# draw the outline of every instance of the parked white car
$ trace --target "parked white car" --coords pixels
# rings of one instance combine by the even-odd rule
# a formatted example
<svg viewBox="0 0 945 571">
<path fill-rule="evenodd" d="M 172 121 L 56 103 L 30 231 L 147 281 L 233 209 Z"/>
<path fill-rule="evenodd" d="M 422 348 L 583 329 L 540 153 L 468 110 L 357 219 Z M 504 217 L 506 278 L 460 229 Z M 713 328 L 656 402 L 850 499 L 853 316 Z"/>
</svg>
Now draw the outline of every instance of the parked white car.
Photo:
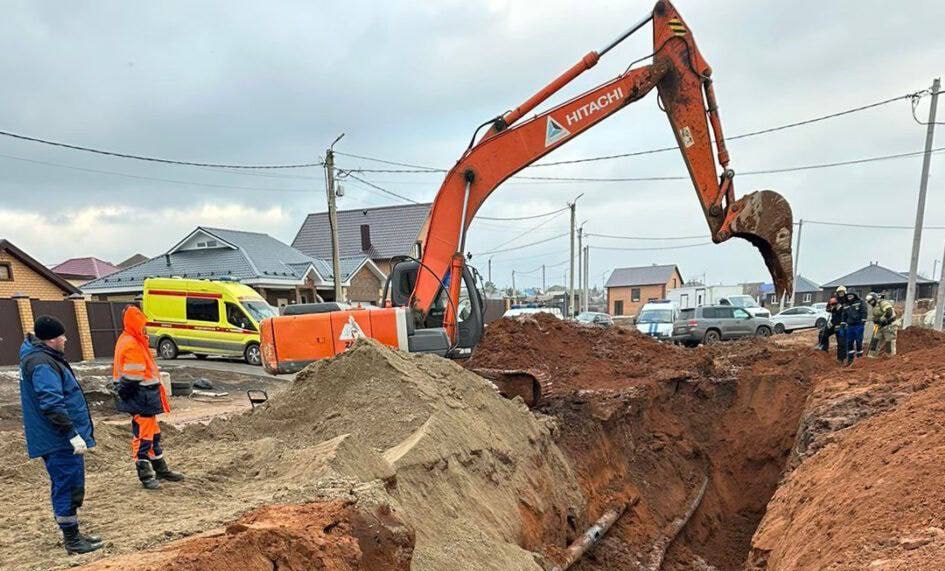
<svg viewBox="0 0 945 571">
<path fill-rule="evenodd" d="M 659 339 L 670 339 L 673 334 L 674 323 L 678 319 L 679 311 L 677 306 L 674 302 L 665 300 L 654 302 L 649 302 L 644 305 L 641 310 L 635 321 L 635 326 L 640 333 Z"/>
<path fill-rule="evenodd" d="M 829 317 L 826 311 L 820 311 L 812 307 L 801 306 L 785 310 L 769 319 L 774 325 L 774 332 L 779 334 L 803 329 L 818 328 L 824 328 L 828 322 Z"/>
</svg>

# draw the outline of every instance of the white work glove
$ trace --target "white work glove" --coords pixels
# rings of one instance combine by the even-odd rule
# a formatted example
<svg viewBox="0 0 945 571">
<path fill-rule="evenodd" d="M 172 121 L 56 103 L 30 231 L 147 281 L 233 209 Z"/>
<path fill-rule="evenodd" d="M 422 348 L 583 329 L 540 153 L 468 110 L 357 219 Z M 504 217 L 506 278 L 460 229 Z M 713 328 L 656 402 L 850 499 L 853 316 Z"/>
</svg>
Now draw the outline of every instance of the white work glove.
<svg viewBox="0 0 945 571">
<path fill-rule="evenodd" d="M 77 434 L 77 435 L 70 439 L 69 441 L 72 446 L 74 451 L 74 455 L 84 455 L 88 449 L 87 444 L 81 436 Z"/>
</svg>

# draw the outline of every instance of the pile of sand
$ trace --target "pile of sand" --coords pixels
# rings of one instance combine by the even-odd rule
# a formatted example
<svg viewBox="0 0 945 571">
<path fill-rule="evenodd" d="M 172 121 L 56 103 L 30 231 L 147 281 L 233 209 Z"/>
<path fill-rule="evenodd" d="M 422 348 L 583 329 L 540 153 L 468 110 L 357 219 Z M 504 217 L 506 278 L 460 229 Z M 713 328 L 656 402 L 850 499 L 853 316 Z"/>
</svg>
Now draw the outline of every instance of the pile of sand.
<svg viewBox="0 0 945 571">
<path fill-rule="evenodd" d="M 165 485 L 159 493 L 141 490 L 129 459 L 126 427 L 97 425 L 98 448 L 90 457 L 86 504 L 81 518 L 108 540 L 105 555 L 145 549 L 221 526 L 253 508 L 269 504 L 298 504 L 338 499 L 371 514 L 383 507 L 416 535 L 411 569 L 541 569 L 532 552 L 547 544 L 564 545 L 575 535 L 567 521 L 584 524 L 584 498 L 567 462 L 552 440 L 553 421 L 532 415 L 521 402 L 502 399 L 489 382 L 444 359 L 398 352 L 365 339 L 341 356 L 314 364 L 298 375 L 292 387 L 254 412 L 176 431 L 166 430 L 167 455 L 172 465 L 189 475 L 185 483 Z M 0 446 L 0 466 L 15 465 L 0 480 L 0 560 L 28 570 L 101 558 L 101 553 L 66 560 L 47 508 L 49 498 L 40 464 L 27 462 L 19 446 Z M 29 517 L 22 517 L 22 505 L 30 505 Z"/>
</svg>

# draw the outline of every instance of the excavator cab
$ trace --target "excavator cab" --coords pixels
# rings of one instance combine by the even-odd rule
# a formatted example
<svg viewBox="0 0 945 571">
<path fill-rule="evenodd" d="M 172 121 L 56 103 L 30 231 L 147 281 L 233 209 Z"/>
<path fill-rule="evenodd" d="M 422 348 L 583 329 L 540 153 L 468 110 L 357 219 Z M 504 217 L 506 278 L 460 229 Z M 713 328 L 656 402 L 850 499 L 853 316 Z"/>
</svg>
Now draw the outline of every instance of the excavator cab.
<svg viewBox="0 0 945 571">
<path fill-rule="evenodd" d="M 457 341 L 452 347 L 444 326 L 444 320 L 448 306 L 451 302 L 448 293 L 448 275 L 441 283 L 440 290 L 425 317 L 421 320 L 418 314 L 413 313 L 408 320 L 413 330 L 408 337 L 409 351 L 414 352 L 431 352 L 454 358 L 467 358 L 482 336 L 484 329 L 484 305 L 482 292 L 477 286 L 473 270 L 468 266 L 464 266 L 462 277 L 463 281 L 460 297 L 455 308 L 457 316 Z M 412 293 L 416 284 L 418 273 L 422 267 L 419 262 L 409 258 L 393 259 L 393 266 L 384 289 L 383 300 L 390 300 L 393 307 L 409 307 Z"/>
</svg>

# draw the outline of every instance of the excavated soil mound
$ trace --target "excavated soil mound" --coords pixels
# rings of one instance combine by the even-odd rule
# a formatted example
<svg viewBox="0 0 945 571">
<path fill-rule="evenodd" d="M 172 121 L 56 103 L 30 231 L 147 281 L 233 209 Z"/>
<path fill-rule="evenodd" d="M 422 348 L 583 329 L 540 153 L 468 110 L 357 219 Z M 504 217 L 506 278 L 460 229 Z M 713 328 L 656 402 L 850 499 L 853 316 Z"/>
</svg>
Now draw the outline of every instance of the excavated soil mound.
<svg viewBox="0 0 945 571">
<path fill-rule="evenodd" d="M 819 435 L 819 446 L 808 454 L 777 491 L 753 540 L 749 570 L 894 570 L 929 571 L 942 569 L 945 558 L 945 480 L 941 475 L 945 459 L 945 359 L 939 347 L 913 352 L 904 357 L 867 364 L 859 370 L 845 371 L 841 380 L 833 381 L 833 392 L 819 392 L 812 396 L 815 407 L 810 416 L 820 414 L 827 431 Z M 863 395 L 872 391 L 873 397 Z"/>
<path fill-rule="evenodd" d="M 96 425 L 97 448 L 89 455 L 86 505 L 80 514 L 87 528 L 107 538 L 106 550 L 82 557 L 66 558 L 48 510 L 48 486 L 40 463 L 26 461 L 21 438 L 0 441 L 0 561 L 14 569 L 38 569 L 95 560 L 107 555 L 145 549 L 221 526 L 260 505 L 342 500 L 370 514 L 385 508 L 416 537 L 411 569 L 540 570 L 532 550 L 568 542 L 572 522 L 583 525 L 585 502 L 570 466 L 553 441 L 554 422 L 533 416 L 522 403 L 501 398 L 489 382 L 442 358 L 400 353 L 366 339 L 336 358 L 317 362 L 299 374 L 291 387 L 251 413 L 177 430 L 165 427 L 166 454 L 172 466 L 188 474 L 185 482 L 165 484 L 157 494 L 143 490 L 136 480 L 129 457 L 127 427 Z M 322 540 L 301 525 L 275 534 L 302 547 Z M 210 561 L 223 551 L 198 546 L 192 548 Z M 338 565 L 350 564 L 343 545 L 322 552 L 342 556 Z M 325 531 L 325 542 L 351 540 Z M 267 530 L 258 537 L 272 538 Z"/>
<path fill-rule="evenodd" d="M 584 570 L 643 569 L 684 569 L 713 568 L 723 570 L 740 569 L 748 554 L 751 538 L 795 444 L 795 434 L 814 375 L 833 364 L 828 355 L 808 349 L 783 349 L 766 340 L 753 339 L 692 350 L 659 343 L 629 330 L 586 327 L 541 316 L 533 320 L 501 320 L 492 324 L 467 367 L 538 370 L 553 386 L 541 410 L 557 418 L 561 427 L 556 440 L 574 464 L 588 503 L 588 515 L 595 519 L 614 501 L 634 504 L 597 548 L 574 568 Z M 693 516 L 684 526 L 679 520 L 697 503 Z"/>
<path fill-rule="evenodd" d="M 300 505 L 268 506 L 254 510 L 228 526 L 190 538 L 173 542 L 155 550 L 116 557 L 82 567 L 87 571 L 138 569 L 142 571 L 263 571 L 305 571 L 316 569 L 331 571 L 375 571 L 381 569 L 395 571 L 409 571 L 414 537 L 387 512 L 373 513 L 351 506 L 349 502 L 333 501 Z"/>
<path fill-rule="evenodd" d="M 674 346 L 657 342 L 635 331 L 618 327 L 606 328 L 585 326 L 555 318 L 547 313 L 523 319 L 501 319 L 490 324 L 484 337 L 466 366 L 470 368 L 501 369 L 537 369 L 545 373 L 552 384 L 552 391 L 556 393 L 587 389 L 622 389 L 632 382 L 684 378 L 697 374 L 696 370 L 709 364 L 703 355 Z"/>
<path fill-rule="evenodd" d="M 941 332 L 930 329 L 915 327 L 909 327 L 899 332 L 897 339 L 897 350 L 899 354 L 905 354 L 914 351 L 934 347 L 940 348 L 945 347 L 945 332 Z"/>
</svg>

